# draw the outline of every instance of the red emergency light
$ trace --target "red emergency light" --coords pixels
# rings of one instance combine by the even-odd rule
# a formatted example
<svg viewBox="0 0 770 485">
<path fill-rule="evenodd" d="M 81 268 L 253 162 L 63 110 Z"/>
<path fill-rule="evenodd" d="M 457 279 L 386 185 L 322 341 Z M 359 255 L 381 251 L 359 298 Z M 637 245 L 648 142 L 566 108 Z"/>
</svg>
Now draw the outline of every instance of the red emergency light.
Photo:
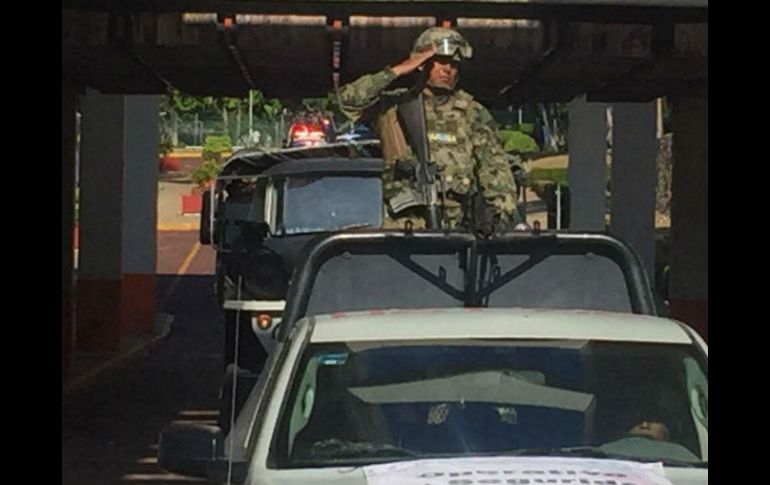
<svg viewBox="0 0 770 485">
<path fill-rule="evenodd" d="M 296 123 L 290 127 L 289 138 L 292 143 L 307 145 L 318 145 L 324 143 L 326 138 L 326 134 L 324 129 L 321 125 L 308 123 Z"/>
</svg>

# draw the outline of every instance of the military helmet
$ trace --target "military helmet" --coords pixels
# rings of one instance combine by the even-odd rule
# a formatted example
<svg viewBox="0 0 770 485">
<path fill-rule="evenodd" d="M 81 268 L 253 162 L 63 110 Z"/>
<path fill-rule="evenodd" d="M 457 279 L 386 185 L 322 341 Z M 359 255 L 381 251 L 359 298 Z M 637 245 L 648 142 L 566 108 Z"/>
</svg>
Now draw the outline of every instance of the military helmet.
<svg viewBox="0 0 770 485">
<path fill-rule="evenodd" d="M 472 58 L 473 49 L 465 38 L 459 33 L 453 29 L 442 27 L 431 27 L 424 31 L 416 40 L 411 53 L 418 53 L 433 45 L 438 49 L 436 55 L 453 57 L 455 60 L 460 61 Z"/>
</svg>

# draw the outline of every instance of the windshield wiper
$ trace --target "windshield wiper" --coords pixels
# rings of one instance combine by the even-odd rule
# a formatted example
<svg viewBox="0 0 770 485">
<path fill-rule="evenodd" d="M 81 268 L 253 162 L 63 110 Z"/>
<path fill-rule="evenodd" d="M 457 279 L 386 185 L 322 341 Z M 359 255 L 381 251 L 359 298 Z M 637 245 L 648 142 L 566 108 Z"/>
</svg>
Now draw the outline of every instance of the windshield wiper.
<svg viewBox="0 0 770 485">
<path fill-rule="evenodd" d="M 336 439 L 329 439 L 314 443 L 311 449 L 310 454 L 315 458 L 365 457 L 417 457 L 420 455 L 413 451 L 387 444 L 383 444 L 367 442 L 355 442 Z"/>
<path fill-rule="evenodd" d="M 574 457 L 599 458 L 625 460 L 644 462 L 661 462 L 664 466 L 679 467 L 704 468 L 708 468 L 708 462 L 692 462 L 661 457 L 643 457 L 626 454 L 611 453 L 592 447 L 576 447 L 572 448 L 551 448 L 529 449 L 518 449 L 492 453 L 492 455 L 511 456 L 541 456 Z"/>
</svg>

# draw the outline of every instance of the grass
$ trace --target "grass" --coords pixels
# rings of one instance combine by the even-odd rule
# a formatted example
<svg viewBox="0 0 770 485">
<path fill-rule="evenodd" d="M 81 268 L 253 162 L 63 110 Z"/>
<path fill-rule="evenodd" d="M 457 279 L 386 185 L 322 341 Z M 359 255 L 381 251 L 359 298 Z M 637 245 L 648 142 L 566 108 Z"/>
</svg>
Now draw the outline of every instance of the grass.
<svg viewBox="0 0 770 485">
<path fill-rule="evenodd" d="M 539 185 L 548 182 L 557 182 L 563 185 L 568 185 L 567 176 L 567 168 L 533 168 L 529 173 L 529 185 Z"/>
</svg>

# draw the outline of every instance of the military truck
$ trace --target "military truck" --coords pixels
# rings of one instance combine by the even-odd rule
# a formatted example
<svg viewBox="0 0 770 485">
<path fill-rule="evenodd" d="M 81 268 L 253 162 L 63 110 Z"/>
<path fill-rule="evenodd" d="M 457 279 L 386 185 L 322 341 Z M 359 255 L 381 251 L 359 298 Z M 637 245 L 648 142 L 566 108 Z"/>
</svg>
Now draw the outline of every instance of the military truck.
<svg viewBox="0 0 770 485">
<path fill-rule="evenodd" d="M 210 191 L 205 193 L 200 230 L 200 243 L 213 245 L 216 250 L 216 293 L 225 315 L 224 365 L 236 364 L 238 368 L 258 373 L 274 341 L 271 334 L 280 320 L 290 277 L 305 244 L 319 234 L 359 227 L 380 227 L 382 220 L 381 155 L 378 140 L 358 143 L 352 142 L 312 147 L 289 148 L 272 151 L 248 150 L 237 152 L 228 159 Z"/>
</svg>

